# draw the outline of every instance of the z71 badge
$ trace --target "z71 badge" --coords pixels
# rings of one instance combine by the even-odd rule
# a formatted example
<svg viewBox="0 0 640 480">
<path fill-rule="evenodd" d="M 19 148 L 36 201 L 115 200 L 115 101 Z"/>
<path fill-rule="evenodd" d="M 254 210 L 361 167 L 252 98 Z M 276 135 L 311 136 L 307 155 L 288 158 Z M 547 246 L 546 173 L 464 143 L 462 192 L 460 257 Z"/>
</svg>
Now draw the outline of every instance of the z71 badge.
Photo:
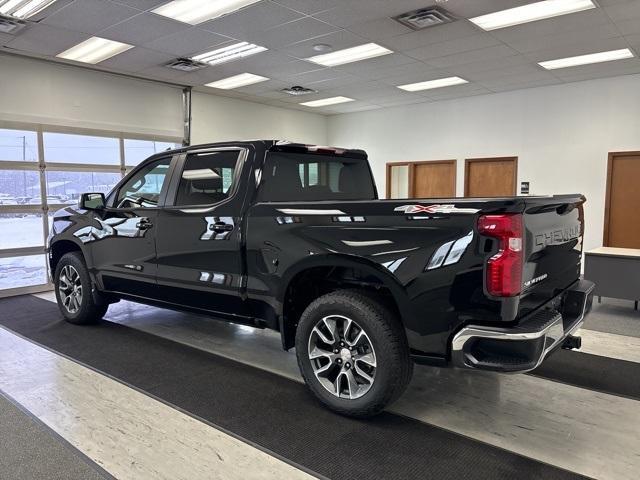
<svg viewBox="0 0 640 480">
<path fill-rule="evenodd" d="M 393 211 L 401 212 L 408 214 L 424 213 L 428 214 L 439 213 L 450 213 L 473 214 L 479 212 L 479 209 L 469 208 L 459 208 L 452 204 L 439 204 L 426 206 L 414 204 L 415 205 L 407 205 L 396 207 Z"/>
</svg>

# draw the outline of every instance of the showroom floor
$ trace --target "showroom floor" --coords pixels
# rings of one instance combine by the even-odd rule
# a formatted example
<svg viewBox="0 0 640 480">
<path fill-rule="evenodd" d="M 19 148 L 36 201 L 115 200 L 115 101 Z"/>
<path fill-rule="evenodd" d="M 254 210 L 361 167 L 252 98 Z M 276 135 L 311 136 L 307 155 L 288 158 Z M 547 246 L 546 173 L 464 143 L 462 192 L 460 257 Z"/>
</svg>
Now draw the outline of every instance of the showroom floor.
<svg viewBox="0 0 640 480">
<path fill-rule="evenodd" d="M 108 350 L 95 335 L 105 330 L 68 326 L 56 343 L 46 344 L 60 326 L 59 317 L 50 312 L 51 321 L 32 328 L 2 320 L 0 331 L 0 438 L 11 428 L 12 450 L 1 444 L 0 472 L 17 472 L 17 478 L 33 478 L 38 468 L 51 472 L 65 464 L 66 478 L 92 478 L 86 471 L 92 459 L 98 469 L 91 474 L 121 478 L 302 478 L 314 475 L 349 478 L 332 471 L 322 471 L 324 451 L 311 451 L 318 439 L 307 438 L 316 426 L 291 437 L 286 425 L 261 428 L 260 417 L 281 415 L 284 404 L 294 418 L 310 409 L 319 421 L 336 427 L 326 442 L 338 445 L 347 436 L 339 430 L 348 424 L 359 434 L 363 449 L 385 447 L 420 435 L 426 444 L 409 447 L 428 452 L 435 438 L 453 453 L 449 456 L 420 460 L 450 470 L 453 479 L 464 473 L 454 469 L 458 453 L 482 458 L 494 477 L 507 476 L 501 467 L 512 463 L 530 474 L 525 478 L 562 478 L 571 472 L 602 479 L 635 479 L 640 468 L 640 395 L 636 388 L 640 370 L 640 316 L 629 303 L 607 299 L 593 311 L 582 331 L 584 353 L 564 352 L 599 368 L 601 378 L 613 377 L 620 367 L 631 374 L 619 390 L 598 378 L 576 379 L 578 386 L 534 375 L 507 375 L 418 367 L 409 390 L 391 409 L 393 415 L 368 423 L 348 421 L 317 408 L 301 387 L 294 352 L 282 352 L 278 334 L 125 302 L 110 307 L 105 325 L 120 324 L 130 328 L 113 326 L 111 334 L 121 335 L 120 350 Z M 6 299 L 2 302 L 23 302 L 16 307 L 34 319 L 42 311 L 55 312 L 51 294 Z M 154 372 L 135 353 L 136 341 L 157 342 L 147 355 L 176 355 L 154 360 Z M 214 375 L 201 367 L 222 356 L 235 361 L 222 367 L 208 394 L 204 386 Z M 254 397 L 242 417 L 231 407 L 241 407 L 247 399 L 234 393 L 240 378 L 246 378 L 243 388 Z M 386 468 L 404 468 L 400 448 L 386 459 Z M 181 380 L 166 387 L 176 363 L 186 366 Z M 205 406 L 185 401 L 184 388 Z M 342 453 L 346 462 L 357 461 L 352 449 Z M 398 471 L 398 478 L 412 476 L 413 471 Z M 299 395 L 291 406 L 289 389 Z M 252 419 L 251 407 L 262 411 Z M 271 407 L 273 398 L 283 405 Z M 218 356 L 201 357 L 206 351 Z M 237 371 L 229 367 L 241 361 Z M 265 393 L 264 386 L 278 391 Z M 44 463 L 53 457 L 61 461 Z M 253 425 L 250 436 L 246 423 Z M 476 475 L 482 479 L 482 466 Z"/>
</svg>

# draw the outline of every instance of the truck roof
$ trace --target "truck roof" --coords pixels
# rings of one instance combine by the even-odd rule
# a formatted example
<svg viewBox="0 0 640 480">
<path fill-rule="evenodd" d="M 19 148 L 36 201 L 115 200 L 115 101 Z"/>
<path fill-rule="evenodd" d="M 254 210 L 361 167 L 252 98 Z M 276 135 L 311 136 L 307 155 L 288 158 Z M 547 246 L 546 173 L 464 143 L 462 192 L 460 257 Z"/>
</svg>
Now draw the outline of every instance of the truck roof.
<svg viewBox="0 0 640 480">
<path fill-rule="evenodd" d="M 343 156 L 354 158 L 368 159 L 365 151 L 360 149 L 351 149 L 345 148 L 293 142 L 286 140 L 277 140 L 273 139 L 267 140 L 240 140 L 219 142 L 193 145 L 161 152 L 162 155 L 168 152 L 187 152 L 195 150 L 244 144 L 249 144 L 255 147 L 260 147 L 270 151 L 275 151 L 295 153 L 306 153 L 327 154 Z"/>
</svg>

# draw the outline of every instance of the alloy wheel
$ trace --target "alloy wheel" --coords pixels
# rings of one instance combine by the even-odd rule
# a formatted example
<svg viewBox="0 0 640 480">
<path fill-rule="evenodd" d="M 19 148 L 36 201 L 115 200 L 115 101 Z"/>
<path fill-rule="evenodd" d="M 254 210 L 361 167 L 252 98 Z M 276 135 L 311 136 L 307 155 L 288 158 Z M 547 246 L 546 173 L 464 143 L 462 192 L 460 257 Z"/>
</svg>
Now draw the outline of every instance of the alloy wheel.
<svg viewBox="0 0 640 480">
<path fill-rule="evenodd" d="M 58 290 L 62 304 L 69 313 L 74 314 L 78 312 L 82 304 L 83 292 L 80 276 L 77 270 L 72 265 L 67 265 L 62 268 L 58 281 Z"/>
<path fill-rule="evenodd" d="M 308 345 L 308 357 L 311 363 L 315 376 L 323 387 L 337 398 L 356 399 L 367 393 L 373 385 L 377 366 L 375 352 L 369 336 L 361 326 L 350 318 L 340 315 L 330 315 L 321 319 L 312 329 Z"/>
</svg>

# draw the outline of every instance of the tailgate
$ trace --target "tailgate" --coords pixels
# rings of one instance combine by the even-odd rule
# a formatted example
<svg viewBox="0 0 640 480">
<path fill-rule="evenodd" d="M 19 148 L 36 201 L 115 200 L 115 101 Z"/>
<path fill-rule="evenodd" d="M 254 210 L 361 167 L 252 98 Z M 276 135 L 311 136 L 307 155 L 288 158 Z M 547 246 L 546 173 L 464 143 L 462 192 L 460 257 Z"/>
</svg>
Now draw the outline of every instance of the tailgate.
<svg viewBox="0 0 640 480">
<path fill-rule="evenodd" d="M 526 304 L 526 308 L 533 308 L 550 299 L 579 279 L 581 270 L 582 244 L 584 229 L 584 218 L 583 205 L 586 199 L 580 195 L 563 195 L 559 196 L 526 199 L 523 218 L 524 232 L 523 244 L 524 252 L 522 303 Z"/>
</svg>

